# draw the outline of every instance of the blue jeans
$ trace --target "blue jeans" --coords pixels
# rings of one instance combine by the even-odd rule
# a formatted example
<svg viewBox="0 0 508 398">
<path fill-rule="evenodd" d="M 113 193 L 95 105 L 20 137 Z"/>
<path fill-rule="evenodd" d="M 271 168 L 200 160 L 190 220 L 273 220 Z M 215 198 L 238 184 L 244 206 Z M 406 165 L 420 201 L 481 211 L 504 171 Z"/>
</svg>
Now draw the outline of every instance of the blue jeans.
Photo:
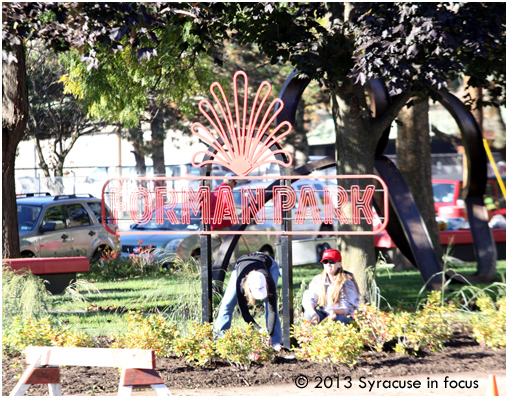
<svg viewBox="0 0 508 398">
<path fill-rule="evenodd" d="M 214 330 L 220 334 L 231 327 L 231 324 L 234 310 L 237 304 L 237 293 L 236 289 L 237 273 L 237 268 L 236 264 L 234 269 L 231 273 L 231 276 L 227 287 L 221 302 L 220 310 L 214 325 Z M 282 332 L 278 309 L 276 309 L 276 321 L 274 331 L 272 337 L 272 345 L 277 344 L 282 344 Z M 272 265 L 269 271 L 275 283 L 275 286 L 277 286 L 279 274 L 279 266 L 272 258 Z M 267 306 L 267 299 L 264 300 L 265 312 L 266 318 L 268 313 Z"/>
<path fill-rule="evenodd" d="M 337 322 L 339 321 L 345 324 L 351 323 L 352 319 L 350 316 L 346 315 L 339 314 L 335 317 L 334 321 Z M 315 310 L 319 318 L 318 324 L 319 323 L 325 319 L 328 315 L 326 312 L 316 309 Z M 304 311 L 304 318 L 307 320 L 312 321 L 312 316 L 314 314 L 307 311 Z"/>
</svg>

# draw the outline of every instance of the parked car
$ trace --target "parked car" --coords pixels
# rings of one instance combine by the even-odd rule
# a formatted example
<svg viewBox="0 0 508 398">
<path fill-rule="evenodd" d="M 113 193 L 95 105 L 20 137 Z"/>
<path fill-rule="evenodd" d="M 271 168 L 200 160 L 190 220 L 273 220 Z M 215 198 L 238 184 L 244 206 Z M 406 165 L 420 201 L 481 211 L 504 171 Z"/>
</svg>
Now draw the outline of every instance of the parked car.
<svg viewBox="0 0 508 398">
<path fill-rule="evenodd" d="M 459 177 L 455 179 L 432 179 L 433 194 L 436 217 L 443 222 L 439 232 L 442 247 L 445 251 L 450 244 L 454 247 L 451 255 L 464 261 L 477 261 L 473 246 L 473 238 L 467 220 L 467 213 L 464 201 L 461 194 L 462 183 Z M 495 178 L 488 178 L 484 200 L 490 221 L 494 217 L 504 219 L 503 227 L 491 227 L 494 240 L 496 244 L 498 259 L 506 259 L 506 201 Z M 405 258 L 395 245 L 385 230 L 374 236 L 375 249 L 377 253 L 381 252 L 388 262 L 406 262 Z"/>
<path fill-rule="evenodd" d="M 300 180 L 294 180 L 291 184 L 297 195 L 297 200 L 295 206 L 292 211 L 292 220 L 294 220 L 296 216 L 296 210 L 298 206 L 299 198 L 299 194 L 301 187 L 305 185 L 313 187 L 318 199 L 317 201 L 320 213 L 323 214 L 324 198 L 323 192 L 324 188 L 327 184 L 319 180 L 304 179 Z M 309 235 L 294 235 L 293 239 L 296 240 L 313 238 L 317 236 L 314 232 L 337 230 L 338 223 L 335 219 L 333 225 L 327 224 L 314 224 L 310 215 L 307 215 L 303 224 L 292 223 L 292 231 L 310 231 Z M 267 181 L 255 180 L 249 183 L 236 186 L 233 190 L 234 199 L 237 207 L 241 208 L 241 193 L 242 187 L 250 187 L 254 190 L 257 187 L 266 187 L 273 183 L 273 178 Z M 273 220 L 273 201 L 271 200 L 265 204 L 265 213 L 267 221 Z"/>
<path fill-rule="evenodd" d="M 118 249 L 119 241 L 115 235 L 107 232 L 102 223 L 101 200 L 90 195 L 64 195 L 52 196 L 48 194 L 27 194 L 17 198 L 17 212 L 21 257 L 44 257 L 85 256 L 91 259 L 99 259 L 104 251 Z M 106 207 L 106 216 L 109 220 L 109 209 Z M 111 224 L 110 229 L 115 230 L 116 226 Z"/>
<path fill-rule="evenodd" d="M 168 265 L 174 262 L 176 255 L 185 261 L 192 257 L 196 259 L 200 258 L 200 234 L 189 234 L 189 231 L 198 231 L 200 227 L 200 216 L 192 216 L 190 224 L 171 224 L 166 218 L 162 225 L 155 224 L 155 214 L 151 221 L 143 225 L 133 224 L 129 230 L 129 234 L 122 235 L 121 242 L 121 256 L 125 258 L 140 257 L 149 262 L 155 261 L 163 265 Z M 276 235 L 267 235 L 262 233 L 266 231 L 273 231 L 277 228 L 272 224 L 266 223 L 262 225 L 249 225 L 245 230 L 250 231 L 259 231 L 259 234 L 242 235 L 238 244 L 238 256 L 255 251 L 265 252 L 273 257 L 275 252 Z M 181 208 L 177 206 L 174 210 L 177 217 L 181 217 Z M 159 234 L 164 231 L 181 231 L 177 234 Z M 150 231 L 155 232 L 150 235 Z"/>
<path fill-rule="evenodd" d="M 467 219 L 467 215 L 464 202 L 461 195 L 462 189 L 462 182 L 458 179 L 433 179 L 432 182 L 435 210 L 437 216 L 448 218 L 459 217 Z M 490 219 L 497 214 L 506 216 L 506 201 L 502 193 L 497 180 L 494 178 L 489 178 L 487 182 L 484 200 Z"/>
</svg>

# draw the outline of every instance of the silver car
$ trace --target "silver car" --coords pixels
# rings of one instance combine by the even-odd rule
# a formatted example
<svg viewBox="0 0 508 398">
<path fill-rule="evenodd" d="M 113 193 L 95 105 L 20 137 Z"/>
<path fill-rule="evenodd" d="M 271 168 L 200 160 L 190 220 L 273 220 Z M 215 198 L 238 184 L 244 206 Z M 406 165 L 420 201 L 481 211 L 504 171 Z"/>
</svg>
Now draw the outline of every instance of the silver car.
<svg viewBox="0 0 508 398">
<path fill-rule="evenodd" d="M 309 179 L 293 180 L 291 186 L 295 191 L 297 195 L 296 204 L 292 211 L 292 220 L 294 220 L 296 216 L 296 210 L 298 206 L 299 198 L 299 193 L 302 186 L 312 186 L 317 196 L 317 203 L 320 214 L 323 214 L 324 202 L 324 186 L 328 184 L 323 181 Z M 309 231 L 309 235 L 294 235 L 293 240 L 309 239 L 317 236 L 316 232 L 323 231 L 330 231 L 337 230 L 338 223 L 335 219 L 333 225 L 327 224 L 314 224 L 309 214 L 307 215 L 303 224 L 292 223 L 292 231 Z M 233 190 L 234 199 L 237 207 L 241 206 L 241 191 L 243 187 L 248 188 L 263 187 L 265 188 L 271 184 L 276 177 L 274 175 L 271 180 L 265 181 L 255 180 L 246 184 L 236 186 Z M 265 215 L 267 222 L 273 219 L 273 201 L 271 200 L 265 204 Z"/>
<path fill-rule="evenodd" d="M 21 257 L 62 257 L 85 256 L 91 259 L 100 259 L 104 251 L 117 249 L 120 244 L 115 234 L 108 233 L 102 224 L 101 200 L 90 195 L 62 195 L 52 196 L 48 194 L 43 195 L 33 194 L 25 194 L 24 197 L 17 197 L 17 211 Z M 106 219 L 109 219 L 109 211 L 106 207 Z M 115 230 L 116 226 L 110 225 L 111 230 Z"/>
<path fill-rule="evenodd" d="M 193 216 L 190 224 L 171 224 L 166 218 L 163 225 L 155 224 L 155 216 L 148 223 L 141 225 L 132 224 L 129 230 L 129 234 L 121 235 L 121 255 L 125 258 L 141 258 L 149 262 L 155 261 L 163 265 L 173 264 L 175 260 L 175 255 L 186 261 L 190 258 L 200 259 L 200 235 L 187 233 L 191 231 L 198 231 L 200 227 L 200 217 Z M 242 235 L 239 241 L 236 254 L 240 256 L 247 253 L 257 251 L 265 252 L 273 257 L 275 253 L 275 247 L 277 240 L 277 235 L 267 235 L 262 233 L 266 231 L 276 231 L 274 224 L 266 223 L 262 225 L 252 225 L 247 226 L 246 231 L 259 231 L 259 234 Z M 182 232 L 177 234 L 160 234 L 164 231 L 177 231 Z M 174 209 L 176 215 L 180 218 L 180 207 Z M 155 234 L 150 234 L 151 230 Z"/>
</svg>

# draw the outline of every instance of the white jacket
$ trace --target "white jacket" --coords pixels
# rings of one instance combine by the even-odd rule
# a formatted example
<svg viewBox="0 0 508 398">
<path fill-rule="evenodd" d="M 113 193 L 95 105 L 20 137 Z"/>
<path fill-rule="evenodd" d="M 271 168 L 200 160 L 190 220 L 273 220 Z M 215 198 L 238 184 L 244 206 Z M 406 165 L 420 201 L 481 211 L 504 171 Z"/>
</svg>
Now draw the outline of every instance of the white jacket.
<svg viewBox="0 0 508 398">
<path fill-rule="evenodd" d="M 333 300 L 331 297 L 331 283 L 327 275 L 325 286 L 326 286 L 327 304 L 322 310 L 328 314 L 330 314 L 333 310 L 344 309 L 346 315 L 353 315 L 354 311 L 358 308 L 360 296 L 353 281 L 348 279 L 344 283 L 339 294 L 339 299 L 337 304 L 333 304 Z M 321 289 L 321 274 L 314 277 L 309 285 L 309 288 L 303 293 L 302 305 L 306 310 L 310 308 L 310 304 L 315 308 L 317 307 L 318 295 Z"/>
</svg>

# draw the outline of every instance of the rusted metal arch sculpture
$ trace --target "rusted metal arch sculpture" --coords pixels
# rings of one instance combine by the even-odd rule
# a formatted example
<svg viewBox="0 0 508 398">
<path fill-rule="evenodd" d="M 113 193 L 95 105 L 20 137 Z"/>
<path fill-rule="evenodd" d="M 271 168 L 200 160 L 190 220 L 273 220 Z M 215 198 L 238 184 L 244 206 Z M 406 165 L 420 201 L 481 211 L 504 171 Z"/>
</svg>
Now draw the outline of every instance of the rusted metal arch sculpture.
<svg viewBox="0 0 508 398">
<path fill-rule="evenodd" d="M 453 273 L 448 273 L 448 277 L 453 277 L 458 281 L 466 280 L 472 283 L 490 282 L 496 271 L 497 250 L 488 222 L 488 214 L 483 202 L 487 177 L 487 157 L 482 141 L 482 135 L 479 127 L 471 112 L 466 110 L 463 103 L 451 93 L 438 92 L 438 100 L 450 113 L 459 127 L 466 155 L 466 166 L 464 170 L 463 190 L 462 194 L 465 201 L 473 242 L 473 246 L 477 263 L 477 273 L 473 276 L 459 276 Z M 376 151 L 376 170 L 384 180 L 397 178 L 399 183 L 387 184 L 390 188 L 390 220 L 386 229 L 391 238 L 404 255 L 420 270 L 425 281 L 429 281 L 428 276 L 441 271 L 442 267 L 441 263 L 434 253 L 433 247 L 427 231 L 404 180 L 391 160 L 382 155 L 388 142 L 389 130 L 386 130 L 378 143 Z M 391 100 L 384 84 L 380 79 L 372 79 L 370 83 L 372 100 L 376 107 L 375 112 L 384 112 L 389 105 Z M 406 215 L 394 217 L 397 211 L 406 212 Z M 376 205 L 376 209 L 381 212 L 380 206 Z M 412 241 L 417 238 L 418 244 Z M 414 210 L 408 209 L 414 206 Z"/>
<path fill-rule="evenodd" d="M 466 166 L 463 196 L 466 203 L 476 257 L 478 262 L 477 274 L 473 277 L 464 277 L 471 282 L 486 282 L 491 280 L 495 273 L 496 252 L 495 243 L 488 224 L 487 212 L 483 204 L 487 174 L 486 167 L 486 154 L 482 142 L 481 132 L 472 114 L 465 109 L 461 101 L 451 94 L 439 92 L 439 102 L 448 110 L 458 124 L 466 151 Z M 387 157 L 382 156 L 388 142 L 389 129 L 387 129 L 379 140 L 376 152 L 376 170 L 389 186 L 390 204 L 387 231 L 394 242 L 408 259 L 421 271 L 424 281 L 429 282 L 435 273 L 442 271 L 442 266 L 434 251 L 428 232 L 406 184 L 396 167 Z M 285 108 L 279 116 L 285 118 L 277 121 L 287 120 L 294 123 L 298 102 L 311 79 L 298 77 L 298 72 L 294 71 L 286 80 L 279 97 L 284 100 Z M 375 116 L 383 114 L 389 106 L 391 100 L 384 84 L 380 79 L 371 79 L 369 83 L 372 108 Z M 377 210 L 383 212 L 379 205 L 379 200 L 375 200 Z"/>
</svg>

